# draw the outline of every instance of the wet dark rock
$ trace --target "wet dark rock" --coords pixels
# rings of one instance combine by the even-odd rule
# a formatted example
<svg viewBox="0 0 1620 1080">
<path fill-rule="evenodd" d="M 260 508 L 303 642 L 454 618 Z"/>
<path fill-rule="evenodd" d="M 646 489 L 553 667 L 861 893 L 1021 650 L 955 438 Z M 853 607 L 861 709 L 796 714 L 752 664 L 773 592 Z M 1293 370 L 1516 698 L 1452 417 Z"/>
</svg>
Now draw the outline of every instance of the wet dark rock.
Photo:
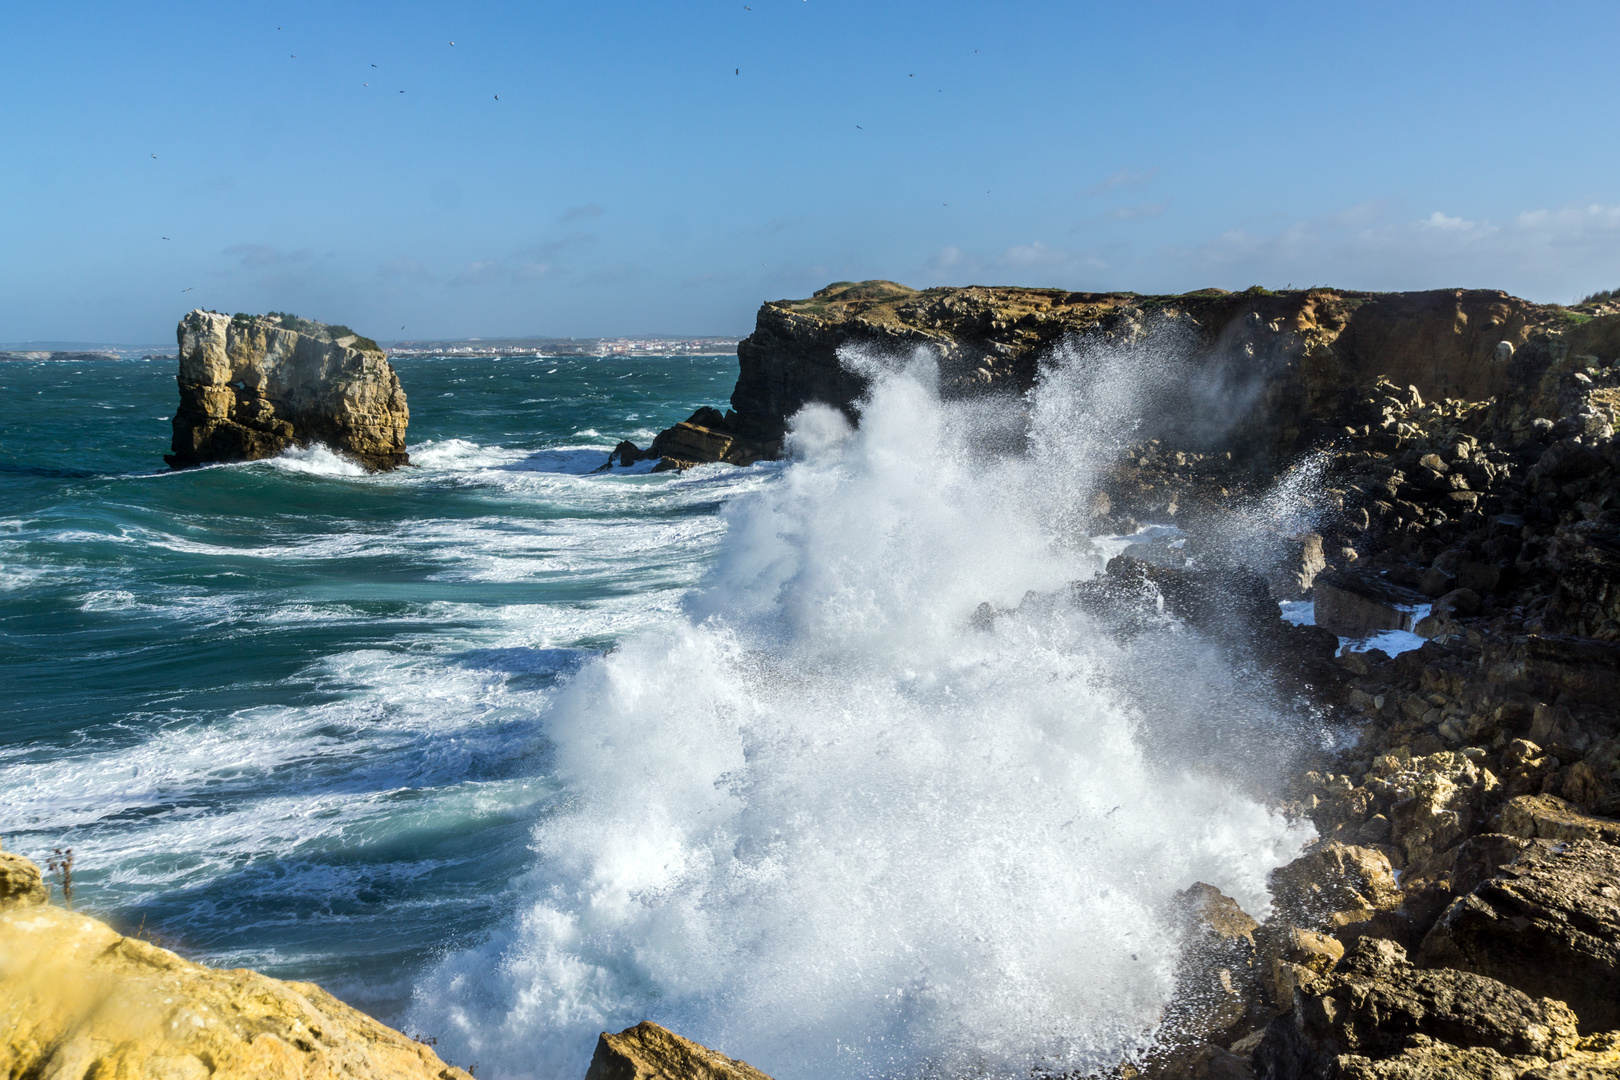
<svg viewBox="0 0 1620 1080">
<path fill-rule="evenodd" d="M 1424 941 L 1421 955 L 1426 963 L 1440 964 L 1496 978 L 1529 994 L 1555 996 L 1572 1006 L 1585 1033 L 1620 1028 L 1620 885 L 1620 846 L 1588 840 L 1536 841 L 1450 906 Z"/>
<path fill-rule="evenodd" d="M 1365 937 L 1333 972 L 1296 990 L 1292 1009 L 1272 1022 L 1254 1056 L 1256 1076 L 1264 1080 L 1289 1080 L 1379 1075 L 1369 1067 L 1413 1049 L 1441 1044 L 1459 1051 L 1484 1051 L 1508 1059 L 1540 1058 L 1542 1064 L 1571 1054 L 1578 1041 L 1575 1013 L 1558 1001 L 1534 998 L 1498 981 L 1466 971 L 1414 968 L 1398 944 Z"/>
</svg>

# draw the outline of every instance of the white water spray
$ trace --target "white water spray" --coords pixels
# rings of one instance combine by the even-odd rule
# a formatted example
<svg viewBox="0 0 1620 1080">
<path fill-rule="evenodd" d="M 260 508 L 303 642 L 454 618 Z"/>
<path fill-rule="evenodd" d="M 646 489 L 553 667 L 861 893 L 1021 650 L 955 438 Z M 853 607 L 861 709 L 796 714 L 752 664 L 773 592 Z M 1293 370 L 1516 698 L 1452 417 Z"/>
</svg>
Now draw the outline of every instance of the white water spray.
<svg viewBox="0 0 1620 1080">
<path fill-rule="evenodd" d="M 485 946 L 447 958 L 420 986 L 411 1027 L 438 1035 L 447 1058 L 501 1077 L 582 1077 L 598 1033 L 652 1019 L 784 1079 L 990 1075 L 1105 1068 L 1146 1042 L 1172 989 L 1179 944 L 1164 912 L 1168 899 L 1197 880 L 1213 883 L 1258 915 L 1266 909 L 1265 873 L 1292 855 L 1306 836 L 1199 765 L 1201 738 L 1221 727 L 1282 725 L 1253 701 L 1238 715 L 1161 707 L 1122 688 L 1151 683 L 1194 705 L 1231 699 L 1226 672 L 1194 666 L 1212 656 L 1185 635 L 1136 653 L 1063 604 L 998 619 L 992 630 L 974 629 L 970 616 L 983 600 L 1003 607 L 1098 570 L 1063 503 L 1088 484 L 1088 435 L 1060 370 L 1033 397 L 1031 455 L 986 453 L 1013 421 L 1011 404 L 941 402 L 929 360 L 866 364 L 875 379 L 857 431 L 832 409 L 809 408 L 795 420 L 792 465 L 770 486 L 727 507 L 728 536 L 708 587 L 690 599 L 686 617 L 587 666 L 555 697 L 545 721 L 556 776 L 573 797 L 535 833 L 536 865 L 520 886 L 527 907 Z"/>
</svg>

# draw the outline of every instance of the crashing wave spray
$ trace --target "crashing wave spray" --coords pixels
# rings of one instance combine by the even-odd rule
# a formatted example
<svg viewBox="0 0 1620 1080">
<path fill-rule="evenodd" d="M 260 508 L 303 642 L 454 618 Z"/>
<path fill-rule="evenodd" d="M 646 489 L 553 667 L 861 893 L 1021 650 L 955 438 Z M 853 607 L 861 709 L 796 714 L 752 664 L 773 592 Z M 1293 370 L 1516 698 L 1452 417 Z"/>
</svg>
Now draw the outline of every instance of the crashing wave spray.
<svg viewBox="0 0 1620 1080">
<path fill-rule="evenodd" d="M 1199 880 L 1215 884 L 1256 914 L 1267 906 L 1264 879 L 1305 837 L 1197 762 L 1201 731 L 1243 723 L 1274 741 L 1282 722 L 1254 704 L 1236 714 L 1145 708 L 1120 688 L 1154 678 L 1176 685 L 1182 702 L 1221 702 L 1234 693 L 1190 637 L 1139 656 L 1065 605 L 1035 605 L 976 630 L 970 617 L 981 601 L 1004 607 L 1100 569 L 1084 543 L 1071 543 L 1063 502 L 1087 484 L 1083 433 L 1071 435 L 1064 458 L 984 450 L 1024 417 L 1019 403 L 941 401 L 933 361 L 921 355 L 902 362 L 855 356 L 874 380 L 855 430 L 834 410 L 813 406 L 797 416 L 789 443 L 795 459 L 766 490 L 728 506 L 728 536 L 708 587 L 690 599 L 686 617 L 587 666 L 555 697 L 545 721 L 556 777 L 572 795 L 535 833 L 536 866 L 517 888 L 528 906 L 487 945 L 447 958 L 419 987 L 412 1026 L 437 1033 L 452 1059 L 478 1060 L 504 1077 L 580 1077 L 599 1033 L 650 1018 L 783 1078 L 997 1075 L 1104 1068 L 1145 1044 L 1172 989 L 1179 946 L 1164 909 L 1173 894 Z M 1029 402 L 1033 442 L 1054 445 L 1077 418 L 1060 364 Z"/>
</svg>

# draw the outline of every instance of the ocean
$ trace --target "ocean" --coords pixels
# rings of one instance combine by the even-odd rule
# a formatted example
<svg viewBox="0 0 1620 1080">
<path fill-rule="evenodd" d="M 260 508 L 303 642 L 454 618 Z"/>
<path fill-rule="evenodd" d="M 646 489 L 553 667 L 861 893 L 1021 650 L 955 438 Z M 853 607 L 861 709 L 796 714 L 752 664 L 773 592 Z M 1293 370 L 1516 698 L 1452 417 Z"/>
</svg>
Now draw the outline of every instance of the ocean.
<svg viewBox="0 0 1620 1080">
<path fill-rule="evenodd" d="M 522 355 L 396 359 L 410 403 L 410 468 L 371 476 L 323 449 L 176 473 L 162 467 L 176 398 L 173 360 L 7 363 L 0 368 L 0 826 L 5 848 L 41 860 L 72 847 L 76 905 L 204 962 L 315 982 L 488 1077 L 582 1077 L 597 1034 L 651 1018 L 786 1080 L 940 1074 L 1008 1075 L 1102 1067 L 1145 1045 L 1174 981 L 1180 942 L 1165 905 L 1195 880 L 1215 884 L 1262 917 L 1267 870 L 1290 859 L 1310 834 L 1268 809 L 1262 795 L 1289 756 L 1326 738 L 1318 719 L 1185 633 L 1121 640 L 1049 596 L 1100 569 L 1107 545 L 1075 524 L 1092 470 L 1122 431 L 1096 404 L 1097 387 L 1054 375 L 1026 402 L 941 402 L 928 360 L 867 359 L 875 387 L 857 430 L 831 409 L 810 408 L 796 423 L 788 463 L 595 473 L 619 437 L 638 440 L 731 392 L 735 357 L 587 358 Z M 1028 453 L 1001 453 L 1012 428 L 1033 432 Z M 985 601 L 1006 613 L 989 626 L 972 616 Z"/>
</svg>

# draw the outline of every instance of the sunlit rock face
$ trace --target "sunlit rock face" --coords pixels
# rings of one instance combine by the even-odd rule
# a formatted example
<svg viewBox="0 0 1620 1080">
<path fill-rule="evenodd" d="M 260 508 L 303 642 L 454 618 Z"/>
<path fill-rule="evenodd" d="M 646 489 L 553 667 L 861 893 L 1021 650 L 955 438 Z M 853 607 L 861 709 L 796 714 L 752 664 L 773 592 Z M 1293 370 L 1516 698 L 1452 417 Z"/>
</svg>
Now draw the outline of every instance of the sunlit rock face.
<svg viewBox="0 0 1620 1080">
<path fill-rule="evenodd" d="M 340 1076 L 361 1080 L 469 1080 L 469 1072 L 447 1065 L 427 1045 L 388 1028 L 310 983 L 282 982 L 245 969 L 218 970 L 190 962 L 143 939 L 121 935 L 105 923 L 45 902 L 46 892 L 38 867 L 25 859 L 0 852 L 0 1073 L 7 1076 L 154 1077 L 194 1080 L 299 1080 Z"/>
<path fill-rule="evenodd" d="M 174 434 L 168 463 L 177 469 L 212 462 L 254 460 L 278 455 L 291 448 L 322 444 L 376 472 L 409 464 L 404 442 L 409 416 L 405 393 L 380 347 L 346 328 L 317 323 L 282 314 L 248 316 L 193 310 L 178 325 L 180 405 L 173 420 Z"/>
</svg>

